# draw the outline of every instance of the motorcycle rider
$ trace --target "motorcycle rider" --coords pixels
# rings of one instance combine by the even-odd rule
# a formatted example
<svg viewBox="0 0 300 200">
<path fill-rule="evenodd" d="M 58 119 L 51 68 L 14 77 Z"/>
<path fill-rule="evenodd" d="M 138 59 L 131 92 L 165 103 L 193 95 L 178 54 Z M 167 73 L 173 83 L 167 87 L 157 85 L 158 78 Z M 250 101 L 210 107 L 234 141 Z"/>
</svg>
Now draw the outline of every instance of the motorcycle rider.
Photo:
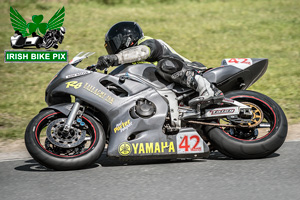
<svg viewBox="0 0 300 200">
<path fill-rule="evenodd" d="M 104 45 L 109 55 L 101 56 L 99 58 L 96 67 L 101 70 L 113 66 L 129 63 L 139 63 L 144 61 L 154 63 L 152 64 L 157 64 L 157 71 L 163 78 L 170 82 L 175 82 L 187 87 L 191 88 L 199 92 L 199 96 L 189 101 L 189 106 L 194 107 L 200 103 L 200 107 L 203 108 L 211 104 L 219 103 L 223 100 L 224 96 L 222 92 L 204 78 L 201 73 L 207 68 L 199 62 L 192 62 L 180 55 L 166 43 L 164 41 L 155 39 L 144 35 L 140 26 L 136 22 L 126 21 L 125 21 L 114 24 L 108 31 L 105 36 L 105 43 Z"/>
</svg>

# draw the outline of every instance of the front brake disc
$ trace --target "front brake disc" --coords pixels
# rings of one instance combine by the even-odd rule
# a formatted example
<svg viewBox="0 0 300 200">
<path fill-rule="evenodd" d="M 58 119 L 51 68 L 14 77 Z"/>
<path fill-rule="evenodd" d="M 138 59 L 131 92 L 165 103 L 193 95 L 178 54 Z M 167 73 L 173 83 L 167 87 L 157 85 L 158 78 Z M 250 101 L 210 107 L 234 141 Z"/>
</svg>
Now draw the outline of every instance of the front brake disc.
<svg viewBox="0 0 300 200">
<path fill-rule="evenodd" d="M 65 118 L 61 118 L 53 121 L 48 125 L 46 133 L 49 141 L 56 146 L 63 148 L 72 148 L 77 146 L 81 144 L 84 140 L 86 135 L 86 131 L 77 128 L 71 127 L 69 131 L 70 132 L 64 132 L 64 126 L 67 119 Z"/>
</svg>

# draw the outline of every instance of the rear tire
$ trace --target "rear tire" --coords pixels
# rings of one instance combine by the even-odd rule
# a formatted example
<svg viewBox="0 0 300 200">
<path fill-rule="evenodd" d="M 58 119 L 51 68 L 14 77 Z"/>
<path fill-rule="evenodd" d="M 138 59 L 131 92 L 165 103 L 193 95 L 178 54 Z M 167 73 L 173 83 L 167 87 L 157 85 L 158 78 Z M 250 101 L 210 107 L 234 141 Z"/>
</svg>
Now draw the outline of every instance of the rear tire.
<svg viewBox="0 0 300 200">
<path fill-rule="evenodd" d="M 82 119 L 88 127 L 86 134 L 89 138 L 88 142 L 85 141 L 73 148 L 65 149 L 54 145 L 49 141 L 44 132 L 48 125 L 55 120 L 67 117 L 61 113 L 54 110 L 44 110 L 38 114 L 35 118 L 33 118 L 27 127 L 25 135 L 25 141 L 26 147 L 31 156 L 38 162 L 42 165 L 55 170 L 72 170 L 84 168 L 88 167 L 92 164 L 100 157 L 104 147 L 106 141 L 104 131 L 101 125 L 88 115 L 83 115 Z"/>
<path fill-rule="evenodd" d="M 270 128 L 267 132 L 267 134 L 261 137 L 245 138 L 239 138 L 235 136 L 226 129 L 215 127 L 209 126 L 205 127 L 205 131 L 208 135 L 213 146 L 219 151 L 229 157 L 240 159 L 249 159 L 262 158 L 267 156 L 273 153 L 278 149 L 279 149 L 285 140 L 287 133 L 288 129 L 288 125 L 286 117 L 284 113 L 278 104 L 270 98 L 264 95 L 257 92 L 251 91 L 234 91 L 226 94 L 225 97 L 241 102 L 249 102 L 254 104 L 260 107 L 263 112 L 264 120 L 270 124 Z M 247 129 L 243 131 L 247 132 Z"/>
</svg>

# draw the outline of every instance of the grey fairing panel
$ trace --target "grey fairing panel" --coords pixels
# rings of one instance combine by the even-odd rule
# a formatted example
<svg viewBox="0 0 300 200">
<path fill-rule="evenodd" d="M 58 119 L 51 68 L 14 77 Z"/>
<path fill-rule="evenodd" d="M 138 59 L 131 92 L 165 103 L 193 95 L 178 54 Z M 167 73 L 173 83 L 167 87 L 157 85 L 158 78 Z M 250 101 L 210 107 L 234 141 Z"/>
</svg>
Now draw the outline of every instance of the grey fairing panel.
<svg viewBox="0 0 300 200">
<path fill-rule="evenodd" d="M 126 65 L 122 65 L 117 68 L 110 73 L 110 75 L 118 76 L 126 74 L 126 73 L 133 74 L 139 77 L 145 81 L 149 83 L 149 85 L 150 85 L 157 89 L 162 89 L 167 87 L 171 89 L 172 89 L 172 91 L 178 94 L 180 94 L 191 91 L 192 90 L 191 88 L 187 88 L 178 84 L 174 84 L 169 82 L 164 79 L 157 73 L 155 65 L 151 64 L 138 64 L 134 65 L 128 64 Z M 173 86 L 170 85 L 173 84 Z"/>
<path fill-rule="evenodd" d="M 205 73 L 204 73 L 203 77 L 204 77 L 209 81 L 212 83 L 218 83 L 222 80 L 228 79 L 228 78 L 237 73 L 241 71 L 243 71 L 242 70 L 233 66 L 227 65 L 229 66 L 223 66 L 215 68 Z"/>
<path fill-rule="evenodd" d="M 149 88 L 148 86 L 140 83 L 139 82 L 126 79 L 123 83 L 119 81 L 119 77 L 110 76 L 106 76 L 98 80 L 101 82 L 99 83 L 104 83 L 108 81 L 118 86 L 124 90 L 128 93 L 128 96 L 131 96 L 136 94 L 140 92 Z"/>
<path fill-rule="evenodd" d="M 123 142 L 135 143 L 140 142 L 145 142 L 166 141 L 166 134 L 162 133 L 162 129 L 168 109 L 168 105 L 164 100 L 159 94 L 155 92 L 148 91 L 140 94 L 136 99 L 121 106 L 111 111 L 111 115 L 115 115 L 115 117 L 111 117 L 111 126 L 110 141 L 108 149 L 108 156 L 119 156 L 118 149 L 119 144 Z M 155 115 L 149 118 L 142 118 L 140 117 L 133 119 L 128 111 L 135 106 L 135 100 L 140 98 L 145 98 L 150 101 L 154 103 L 156 107 L 156 111 Z M 132 124 L 127 128 L 122 126 L 121 130 L 117 130 L 118 125 L 128 121 Z M 130 141 L 128 141 L 129 136 L 134 134 L 136 138 Z M 114 112 L 118 114 L 116 115 L 114 113 Z"/>
<path fill-rule="evenodd" d="M 118 84 L 119 78 L 100 73 L 94 72 L 80 76 L 69 78 L 64 78 L 68 75 L 80 72 L 84 72 L 88 70 L 84 70 L 70 66 L 67 66 L 57 74 L 57 78 L 52 81 L 49 85 L 46 90 L 46 101 L 49 106 L 53 105 L 52 101 L 54 101 L 53 99 L 68 95 L 68 96 L 72 95 L 79 98 L 84 101 L 100 110 L 105 113 L 107 113 L 111 110 L 125 102 L 129 102 L 136 97 L 134 95 L 144 90 L 147 90 L 148 87 L 140 83 L 131 80 L 127 80 L 122 84 Z M 101 84 L 100 81 L 104 81 L 102 80 L 107 80 L 118 85 L 122 88 L 128 92 L 129 96 L 125 97 L 120 97 L 116 95 Z M 81 83 L 81 86 L 77 88 L 70 86 L 67 88 L 68 83 L 72 81 L 76 81 L 76 83 Z M 59 102 L 62 103 L 68 103 L 66 102 Z M 154 90 L 151 92 L 155 92 Z"/>
<path fill-rule="evenodd" d="M 111 72 L 110 75 L 118 76 L 122 74 L 127 74 L 125 73 L 137 75 L 139 77 L 148 81 L 154 86 L 157 88 L 163 88 L 170 84 L 168 81 L 164 80 L 161 76 L 157 74 L 155 65 L 151 64 L 137 64 L 133 65 L 129 64 L 125 64 L 120 66 Z"/>
</svg>

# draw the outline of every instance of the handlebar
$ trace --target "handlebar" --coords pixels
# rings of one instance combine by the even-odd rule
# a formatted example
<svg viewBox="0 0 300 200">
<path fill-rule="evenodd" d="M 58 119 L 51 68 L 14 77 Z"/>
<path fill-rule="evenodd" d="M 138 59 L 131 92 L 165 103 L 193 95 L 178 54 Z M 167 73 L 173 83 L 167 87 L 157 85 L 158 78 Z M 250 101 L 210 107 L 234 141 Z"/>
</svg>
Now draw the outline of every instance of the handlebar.
<svg viewBox="0 0 300 200">
<path fill-rule="evenodd" d="M 87 67 L 86 66 L 86 70 L 94 71 L 95 73 L 96 69 L 97 69 L 95 64 L 92 65 Z M 104 74 L 108 74 L 108 68 L 105 68 L 104 70 Z"/>
</svg>

